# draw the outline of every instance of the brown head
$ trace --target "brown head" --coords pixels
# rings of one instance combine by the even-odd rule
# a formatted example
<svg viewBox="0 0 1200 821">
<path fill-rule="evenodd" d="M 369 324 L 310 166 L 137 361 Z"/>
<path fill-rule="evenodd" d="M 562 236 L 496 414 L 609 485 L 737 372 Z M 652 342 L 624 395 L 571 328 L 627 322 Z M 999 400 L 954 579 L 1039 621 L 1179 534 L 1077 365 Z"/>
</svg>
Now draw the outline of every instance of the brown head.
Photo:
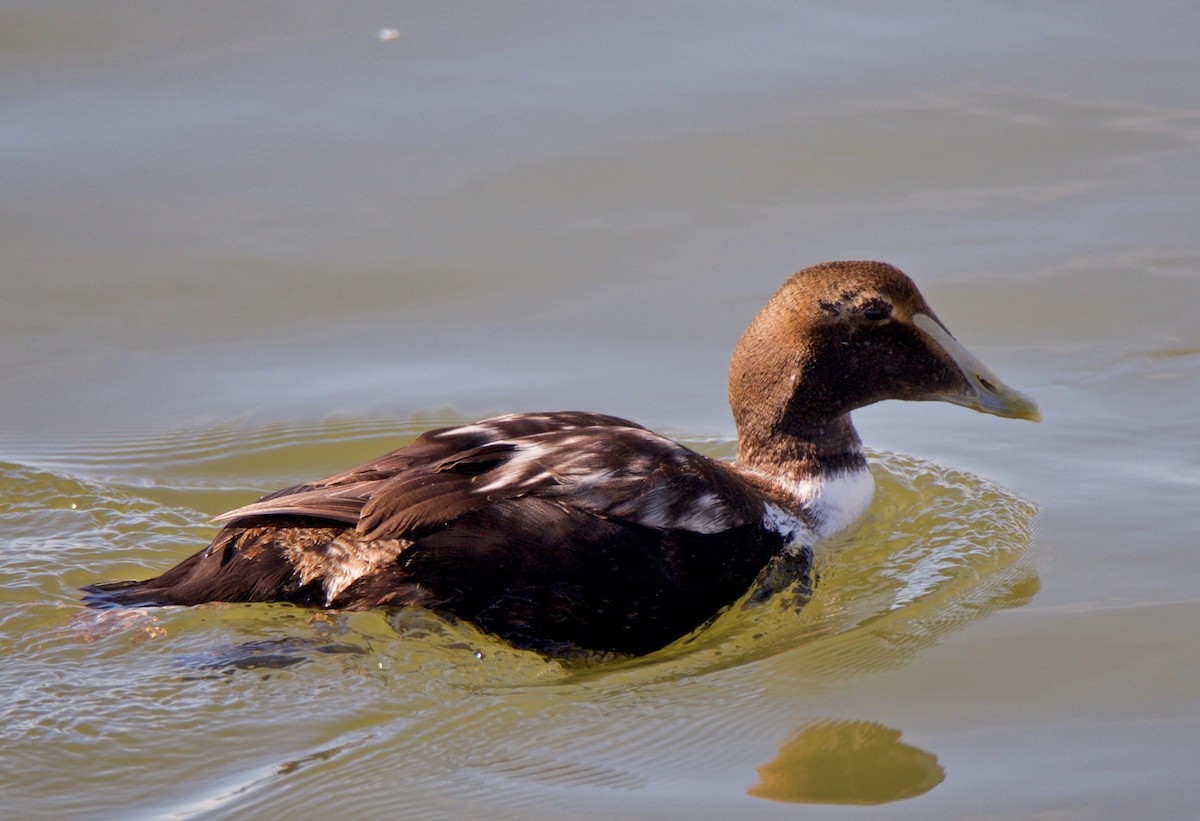
<svg viewBox="0 0 1200 821">
<path fill-rule="evenodd" d="M 761 436 L 802 436 L 833 424 L 854 409 L 886 399 L 947 401 L 994 415 L 1035 420 L 1041 419 L 1034 401 L 1007 386 L 954 339 L 907 276 L 894 267 L 877 261 L 828 262 L 797 272 L 783 284 L 750 325 L 736 346 L 730 370 L 729 389 L 731 406 L 740 433 Z"/>
</svg>

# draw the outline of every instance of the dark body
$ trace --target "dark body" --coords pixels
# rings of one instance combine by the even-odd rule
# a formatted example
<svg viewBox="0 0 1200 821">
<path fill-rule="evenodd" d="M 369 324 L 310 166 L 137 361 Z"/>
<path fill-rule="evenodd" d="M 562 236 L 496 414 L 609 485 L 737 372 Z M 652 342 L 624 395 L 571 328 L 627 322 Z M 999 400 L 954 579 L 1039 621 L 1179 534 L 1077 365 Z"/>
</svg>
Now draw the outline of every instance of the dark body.
<svg viewBox="0 0 1200 821">
<path fill-rule="evenodd" d="M 565 412 L 502 417 L 465 427 L 428 431 L 409 446 L 334 477 L 282 490 L 225 517 L 233 519 L 210 546 L 153 580 L 92 585 L 89 604 L 191 604 L 210 601 L 284 601 L 306 606 L 361 610 L 382 605 L 418 605 L 468 620 L 518 646 L 551 654 L 577 647 L 640 654 L 659 648 L 705 622 L 744 593 L 783 546 L 781 535 L 760 526 L 765 495 L 742 481 L 728 467 L 622 419 L 594 414 Z M 698 485 L 723 492 L 698 512 L 689 491 Z"/>
</svg>

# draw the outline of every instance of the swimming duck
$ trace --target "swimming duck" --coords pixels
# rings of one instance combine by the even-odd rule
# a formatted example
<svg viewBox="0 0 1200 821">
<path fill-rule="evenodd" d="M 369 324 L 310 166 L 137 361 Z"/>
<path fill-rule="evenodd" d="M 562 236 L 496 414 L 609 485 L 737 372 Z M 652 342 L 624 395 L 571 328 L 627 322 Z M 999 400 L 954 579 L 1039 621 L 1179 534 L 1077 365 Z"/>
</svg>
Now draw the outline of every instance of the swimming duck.
<svg viewBox="0 0 1200 821">
<path fill-rule="evenodd" d="M 792 275 L 771 298 L 736 344 L 729 372 L 729 398 L 737 430 L 737 456 L 730 464 L 706 457 L 628 420 L 587 412 L 520 413 L 426 432 L 409 445 L 339 474 L 284 489 L 218 517 L 225 524 L 210 545 L 154 579 L 100 583 L 86 588 L 91 606 L 192 605 L 207 602 L 288 602 L 316 608 L 357 610 L 390 605 L 416 605 L 469 621 L 517 646 L 554 654 L 565 648 L 639 654 L 657 649 L 698 627 L 743 595 L 779 557 L 806 564 L 813 541 L 849 527 L 870 505 L 874 487 L 850 411 L 884 399 L 940 400 L 1008 418 L 1040 419 L 1035 402 L 1007 386 L 954 339 L 904 272 L 882 262 L 821 263 Z"/>
</svg>

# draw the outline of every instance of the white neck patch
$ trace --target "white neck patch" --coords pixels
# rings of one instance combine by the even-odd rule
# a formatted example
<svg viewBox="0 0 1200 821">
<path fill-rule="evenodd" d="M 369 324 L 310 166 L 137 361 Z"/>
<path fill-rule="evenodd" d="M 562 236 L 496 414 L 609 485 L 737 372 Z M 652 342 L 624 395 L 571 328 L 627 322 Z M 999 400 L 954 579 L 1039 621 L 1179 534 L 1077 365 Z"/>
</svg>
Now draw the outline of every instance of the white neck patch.
<svg viewBox="0 0 1200 821">
<path fill-rule="evenodd" d="M 869 469 L 864 467 L 828 476 L 808 477 L 785 486 L 799 498 L 814 517 L 813 531 L 820 537 L 827 537 L 848 528 L 866 512 L 873 499 L 875 484 Z"/>
<path fill-rule="evenodd" d="M 771 477 L 773 484 L 794 500 L 797 508 L 803 509 L 809 518 L 808 530 L 817 537 L 828 537 L 847 528 L 863 515 L 871 504 L 874 493 L 874 480 L 868 468 L 863 467 L 834 474 L 796 479 L 789 477 Z M 773 516 L 767 516 L 775 530 L 779 528 Z"/>
</svg>

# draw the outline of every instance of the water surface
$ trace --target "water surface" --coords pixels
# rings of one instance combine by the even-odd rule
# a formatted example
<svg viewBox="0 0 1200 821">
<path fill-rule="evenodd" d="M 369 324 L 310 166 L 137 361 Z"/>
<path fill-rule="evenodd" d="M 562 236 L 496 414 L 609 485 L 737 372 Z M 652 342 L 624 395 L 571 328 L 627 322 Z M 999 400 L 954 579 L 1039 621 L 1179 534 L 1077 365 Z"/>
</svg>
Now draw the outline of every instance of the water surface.
<svg viewBox="0 0 1200 821">
<path fill-rule="evenodd" d="M 17 815 L 64 817 L 323 817 L 352 809 L 364 817 L 928 817 L 1189 818 L 1200 812 L 1190 773 L 1200 745 L 1197 550 L 1200 252 L 1195 226 L 1200 207 L 1200 16 L 1185 4 L 870 4 L 440 5 L 261 3 L 181 7 L 127 0 L 105 4 L 0 2 L 0 655 L 4 805 Z M 735 608 L 703 632 L 646 659 L 566 666 L 514 651 L 469 628 L 416 613 L 327 615 L 263 605 L 99 614 L 79 608 L 77 587 L 98 579 L 152 575 L 211 538 L 210 517 L 278 486 L 329 473 L 404 443 L 426 427 L 505 411 L 580 408 L 628 416 L 720 457 L 733 452 L 723 377 L 736 335 L 791 270 L 835 258 L 884 258 L 908 271 L 955 335 L 1005 378 L 1040 401 L 1047 421 L 1036 427 L 928 403 L 878 405 L 856 414 L 880 488 L 867 519 L 821 552 L 822 581 L 809 607 Z"/>
</svg>

